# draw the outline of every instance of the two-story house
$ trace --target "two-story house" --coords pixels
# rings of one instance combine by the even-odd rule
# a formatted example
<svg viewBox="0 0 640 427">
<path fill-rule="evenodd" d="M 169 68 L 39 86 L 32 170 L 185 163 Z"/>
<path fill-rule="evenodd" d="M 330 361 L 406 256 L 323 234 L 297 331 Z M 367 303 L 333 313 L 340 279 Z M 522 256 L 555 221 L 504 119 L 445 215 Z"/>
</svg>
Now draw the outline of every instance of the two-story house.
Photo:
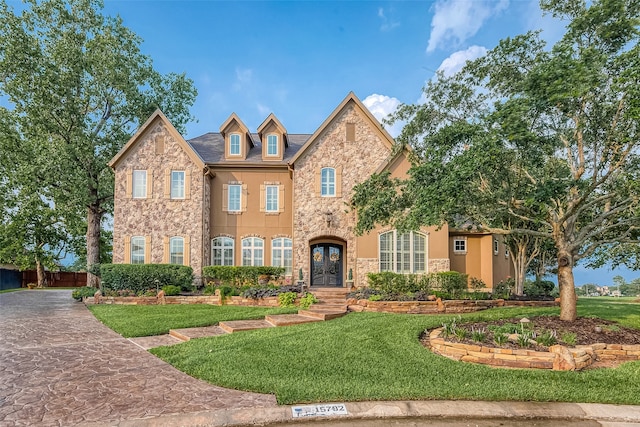
<svg viewBox="0 0 640 427">
<path fill-rule="evenodd" d="M 354 94 L 350 93 L 313 134 L 290 134 L 273 113 L 252 133 L 235 113 L 221 124 L 218 130 L 186 141 L 160 111 L 156 111 L 111 161 L 110 165 L 115 171 L 115 194 L 113 263 L 174 263 L 192 266 L 197 277 L 201 275 L 203 265 L 271 265 L 285 267 L 287 275 L 296 279 L 299 269 L 310 286 L 344 286 L 350 269 L 357 287 L 366 285 L 366 272 L 391 271 L 406 273 L 422 273 L 448 270 L 455 264 L 459 271 L 481 278 L 490 286 L 505 277 L 510 262 L 503 256 L 496 256 L 483 245 L 478 245 L 475 256 L 466 246 L 464 252 L 449 249 L 456 241 L 446 225 L 440 228 L 426 227 L 408 234 L 381 227 L 366 235 L 355 236 L 356 215 L 347 207 L 353 187 L 374 173 L 388 169 L 393 176 L 404 177 L 410 166 L 406 151 L 393 155 L 393 139 Z M 476 271 L 477 262 L 468 262 L 474 255 L 483 265 Z M 465 258 L 456 263 L 457 255 Z"/>
</svg>

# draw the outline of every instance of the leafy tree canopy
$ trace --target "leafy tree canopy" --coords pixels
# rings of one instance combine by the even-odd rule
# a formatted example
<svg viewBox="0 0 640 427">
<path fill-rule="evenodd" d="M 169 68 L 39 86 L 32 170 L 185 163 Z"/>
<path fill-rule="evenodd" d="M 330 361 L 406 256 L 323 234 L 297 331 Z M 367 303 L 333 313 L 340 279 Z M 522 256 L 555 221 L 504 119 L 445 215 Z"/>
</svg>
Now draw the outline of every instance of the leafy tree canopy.
<svg viewBox="0 0 640 427">
<path fill-rule="evenodd" d="M 457 74 L 448 77 L 440 73 L 423 88 L 423 104 L 401 106 L 393 119 L 408 122 L 398 139 L 399 144 L 413 147 L 413 165 L 406 180 L 393 180 L 387 173 L 376 176 L 356 188 L 352 203 L 358 212 L 357 231 L 366 232 L 380 222 L 404 229 L 447 223 L 456 228 L 471 224 L 495 233 L 533 236 L 552 241 L 557 252 L 558 278 L 561 295 L 561 320 L 576 319 L 576 301 L 572 268 L 578 260 L 589 257 L 602 245 L 638 244 L 640 167 L 638 124 L 640 120 L 640 49 L 639 45 L 640 3 L 634 0 L 597 0 L 588 5 L 583 1 L 543 0 L 542 10 L 569 21 L 564 37 L 548 50 L 536 31 L 505 39 L 483 57 L 469 63 Z"/>
</svg>

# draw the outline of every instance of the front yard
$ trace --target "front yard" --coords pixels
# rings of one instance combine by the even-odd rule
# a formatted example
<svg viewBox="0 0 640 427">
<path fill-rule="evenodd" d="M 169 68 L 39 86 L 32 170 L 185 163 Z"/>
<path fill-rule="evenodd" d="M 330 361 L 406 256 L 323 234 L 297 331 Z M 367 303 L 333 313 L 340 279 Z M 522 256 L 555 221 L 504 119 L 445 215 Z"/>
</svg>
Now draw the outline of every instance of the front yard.
<svg viewBox="0 0 640 427">
<path fill-rule="evenodd" d="M 453 315 L 407 315 L 376 313 L 352 313 L 342 318 L 326 322 L 238 333 L 216 337 L 199 339 L 173 346 L 153 349 L 153 353 L 190 375 L 224 387 L 275 394 L 280 404 L 312 402 L 372 400 L 453 399 L 586 402 L 626 404 L 640 404 L 640 362 L 625 363 L 617 368 L 588 370 L 580 372 L 565 372 L 494 368 L 453 361 L 434 354 L 419 343 L 419 336 L 424 330 L 439 327 Z M 625 326 L 640 329 L 640 306 L 629 301 L 598 299 L 579 300 L 579 316 L 596 316 L 616 321 Z M 495 309 L 461 316 L 463 321 L 486 321 L 499 318 L 557 314 L 558 308 L 509 308 Z M 219 309 L 241 310 L 237 307 L 209 307 L 208 316 L 214 317 Z M 169 306 L 131 307 L 153 311 Z M 171 328 L 186 327 L 169 322 Z M 132 320 L 120 319 L 124 325 Z M 105 306 L 91 309 L 112 309 Z M 134 309 L 129 316 L 138 316 Z"/>
</svg>

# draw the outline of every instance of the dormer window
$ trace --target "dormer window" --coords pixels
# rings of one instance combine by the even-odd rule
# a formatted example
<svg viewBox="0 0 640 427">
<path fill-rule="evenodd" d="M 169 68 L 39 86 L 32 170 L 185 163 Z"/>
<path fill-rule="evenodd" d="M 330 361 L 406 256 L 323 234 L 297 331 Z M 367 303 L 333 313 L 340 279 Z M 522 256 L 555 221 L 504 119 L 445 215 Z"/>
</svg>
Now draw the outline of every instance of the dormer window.
<svg viewBox="0 0 640 427">
<path fill-rule="evenodd" d="M 267 140 L 267 156 L 278 156 L 278 136 L 276 135 L 268 135 Z"/>
<path fill-rule="evenodd" d="M 230 135 L 229 146 L 229 155 L 237 156 L 241 155 L 241 151 L 240 134 L 235 133 Z"/>
</svg>

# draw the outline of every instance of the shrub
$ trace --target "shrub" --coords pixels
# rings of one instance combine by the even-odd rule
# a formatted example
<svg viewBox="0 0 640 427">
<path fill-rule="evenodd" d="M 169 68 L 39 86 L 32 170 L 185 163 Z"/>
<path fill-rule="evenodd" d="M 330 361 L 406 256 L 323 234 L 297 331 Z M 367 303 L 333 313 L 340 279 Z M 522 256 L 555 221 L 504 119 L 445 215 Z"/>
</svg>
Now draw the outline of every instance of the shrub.
<svg viewBox="0 0 640 427">
<path fill-rule="evenodd" d="M 546 280 L 538 280 L 540 281 L 529 282 L 524 285 L 524 294 L 532 298 L 538 298 L 551 297 L 554 290 L 555 286 L 554 282 Z"/>
<path fill-rule="evenodd" d="M 180 287 L 173 285 L 167 285 L 162 287 L 162 289 L 164 292 L 166 296 L 172 296 L 179 295 L 181 290 Z"/>
<path fill-rule="evenodd" d="M 447 272 L 442 272 L 434 273 L 436 276 L 440 284 L 440 288 L 445 292 L 450 295 L 451 298 L 455 298 L 462 294 L 467 288 L 468 275 L 453 271 L 449 271 Z"/>
<path fill-rule="evenodd" d="M 484 328 L 478 329 L 472 328 L 471 334 L 472 340 L 478 342 L 482 342 L 486 339 L 487 335 L 486 331 Z"/>
<path fill-rule="evenodd" d="M 461 295 L 467 288 L 468 275 L 453 271 L 446 272 L 439 272 L 422 275 L 408 274 L 402 274 L 390 272 L 368 273 L 367 275 L 369 287 L 380 292 L 378 294 L 393 295 L 406 295 L 410 293 L 414 294 L 420 292 L 428 295 L 433 294 L 432 290 L 436 289 L 440 290 L 453 297 Z"/>
<path fill-rule="evenodd" d="M 375 295 L 370 295 L 368 299 L 369 301 L 373 301 L 373 302 L 377 301 L 381 301 L 382 299 L 382 295 L 377 295 L 373 294 Z"/>
<path fill-rule="evenodd" d="M 542 345 L 548 347 L 556 344 L 557 342 L 557 335 L 556 331 L 550 331 L 546 330 L 540 334 L 537 338 L 537 342 Z"/>
<path fill-rule="evenodd" d="M 507 343 L 508 341 L 508 335 L 504 333 L 494 333 L 494 342 L 499 346 L 501 346 Z"/>
<path fill-rule="evenodd" d="M 494 298 L 503 299 L 508 299 L 511 295 L 515 287 L 515 280 L 509 277 L 495 285 L 492 292 Z"/>
<path fill-rule="evenodd" d="M 297 297 L 297 293 L 295 292 L 283 292 L 285 293 L 280 293 L 278 296 L 278 301 L 280 306 L 283 307 L 292 307 L 295 305 L 295 301 Z"/>
<path fill-rule="evenodd" d="M 77 288 L 72 291 L 72 298 L 73 298 L 79 301 L 84 297 L 91 297 L 95 295 L 95 294 L 98 290 L 97 288 L 84 286 L 84 287 Z"/>
<path fill-rule="evenodd" d="M 297 285 L 279 286 L 268 285 L 266 286 L 258 286 L 246 288 L 242 293 L 242 296 L 245 298 L 258 299 L 277 296 L 282 293 L 288 292 L 301 293 L 301 287 Z"/>
<path fill-rule="evenodd" d="M 301 298 L 300 299 L 299 304 L 301 308 L 306 309 L 308 309 L 310 306 L 318 301 L 312 293 L 307 293 Z"/>
<path fill-rule="evenodd" d="M 189 291 L 192 289 L 193 275 L 193 271 L 191 267 L 187 266 L 167 264 L 102 264 L 100 268 L 101 274 L 102 284 L 105 289 L 116 290 L 130 289 L 137 292 L 160 288 L 166 285 L 172 285 L 180 287 L 183 291 Z"/>
<path fill-rule="evenodd" d="M 239 287 L 243 285 L 249 285 L 258 286 L 260 276 L 267 276 L 271 280 L 277 280 L 284 276 L 285 269 L 281 267 L 265 266 L 207 266 L 203 268 L 203 274 L 206 282 L 211 280 L 226 285 Z"/>
</svg>

